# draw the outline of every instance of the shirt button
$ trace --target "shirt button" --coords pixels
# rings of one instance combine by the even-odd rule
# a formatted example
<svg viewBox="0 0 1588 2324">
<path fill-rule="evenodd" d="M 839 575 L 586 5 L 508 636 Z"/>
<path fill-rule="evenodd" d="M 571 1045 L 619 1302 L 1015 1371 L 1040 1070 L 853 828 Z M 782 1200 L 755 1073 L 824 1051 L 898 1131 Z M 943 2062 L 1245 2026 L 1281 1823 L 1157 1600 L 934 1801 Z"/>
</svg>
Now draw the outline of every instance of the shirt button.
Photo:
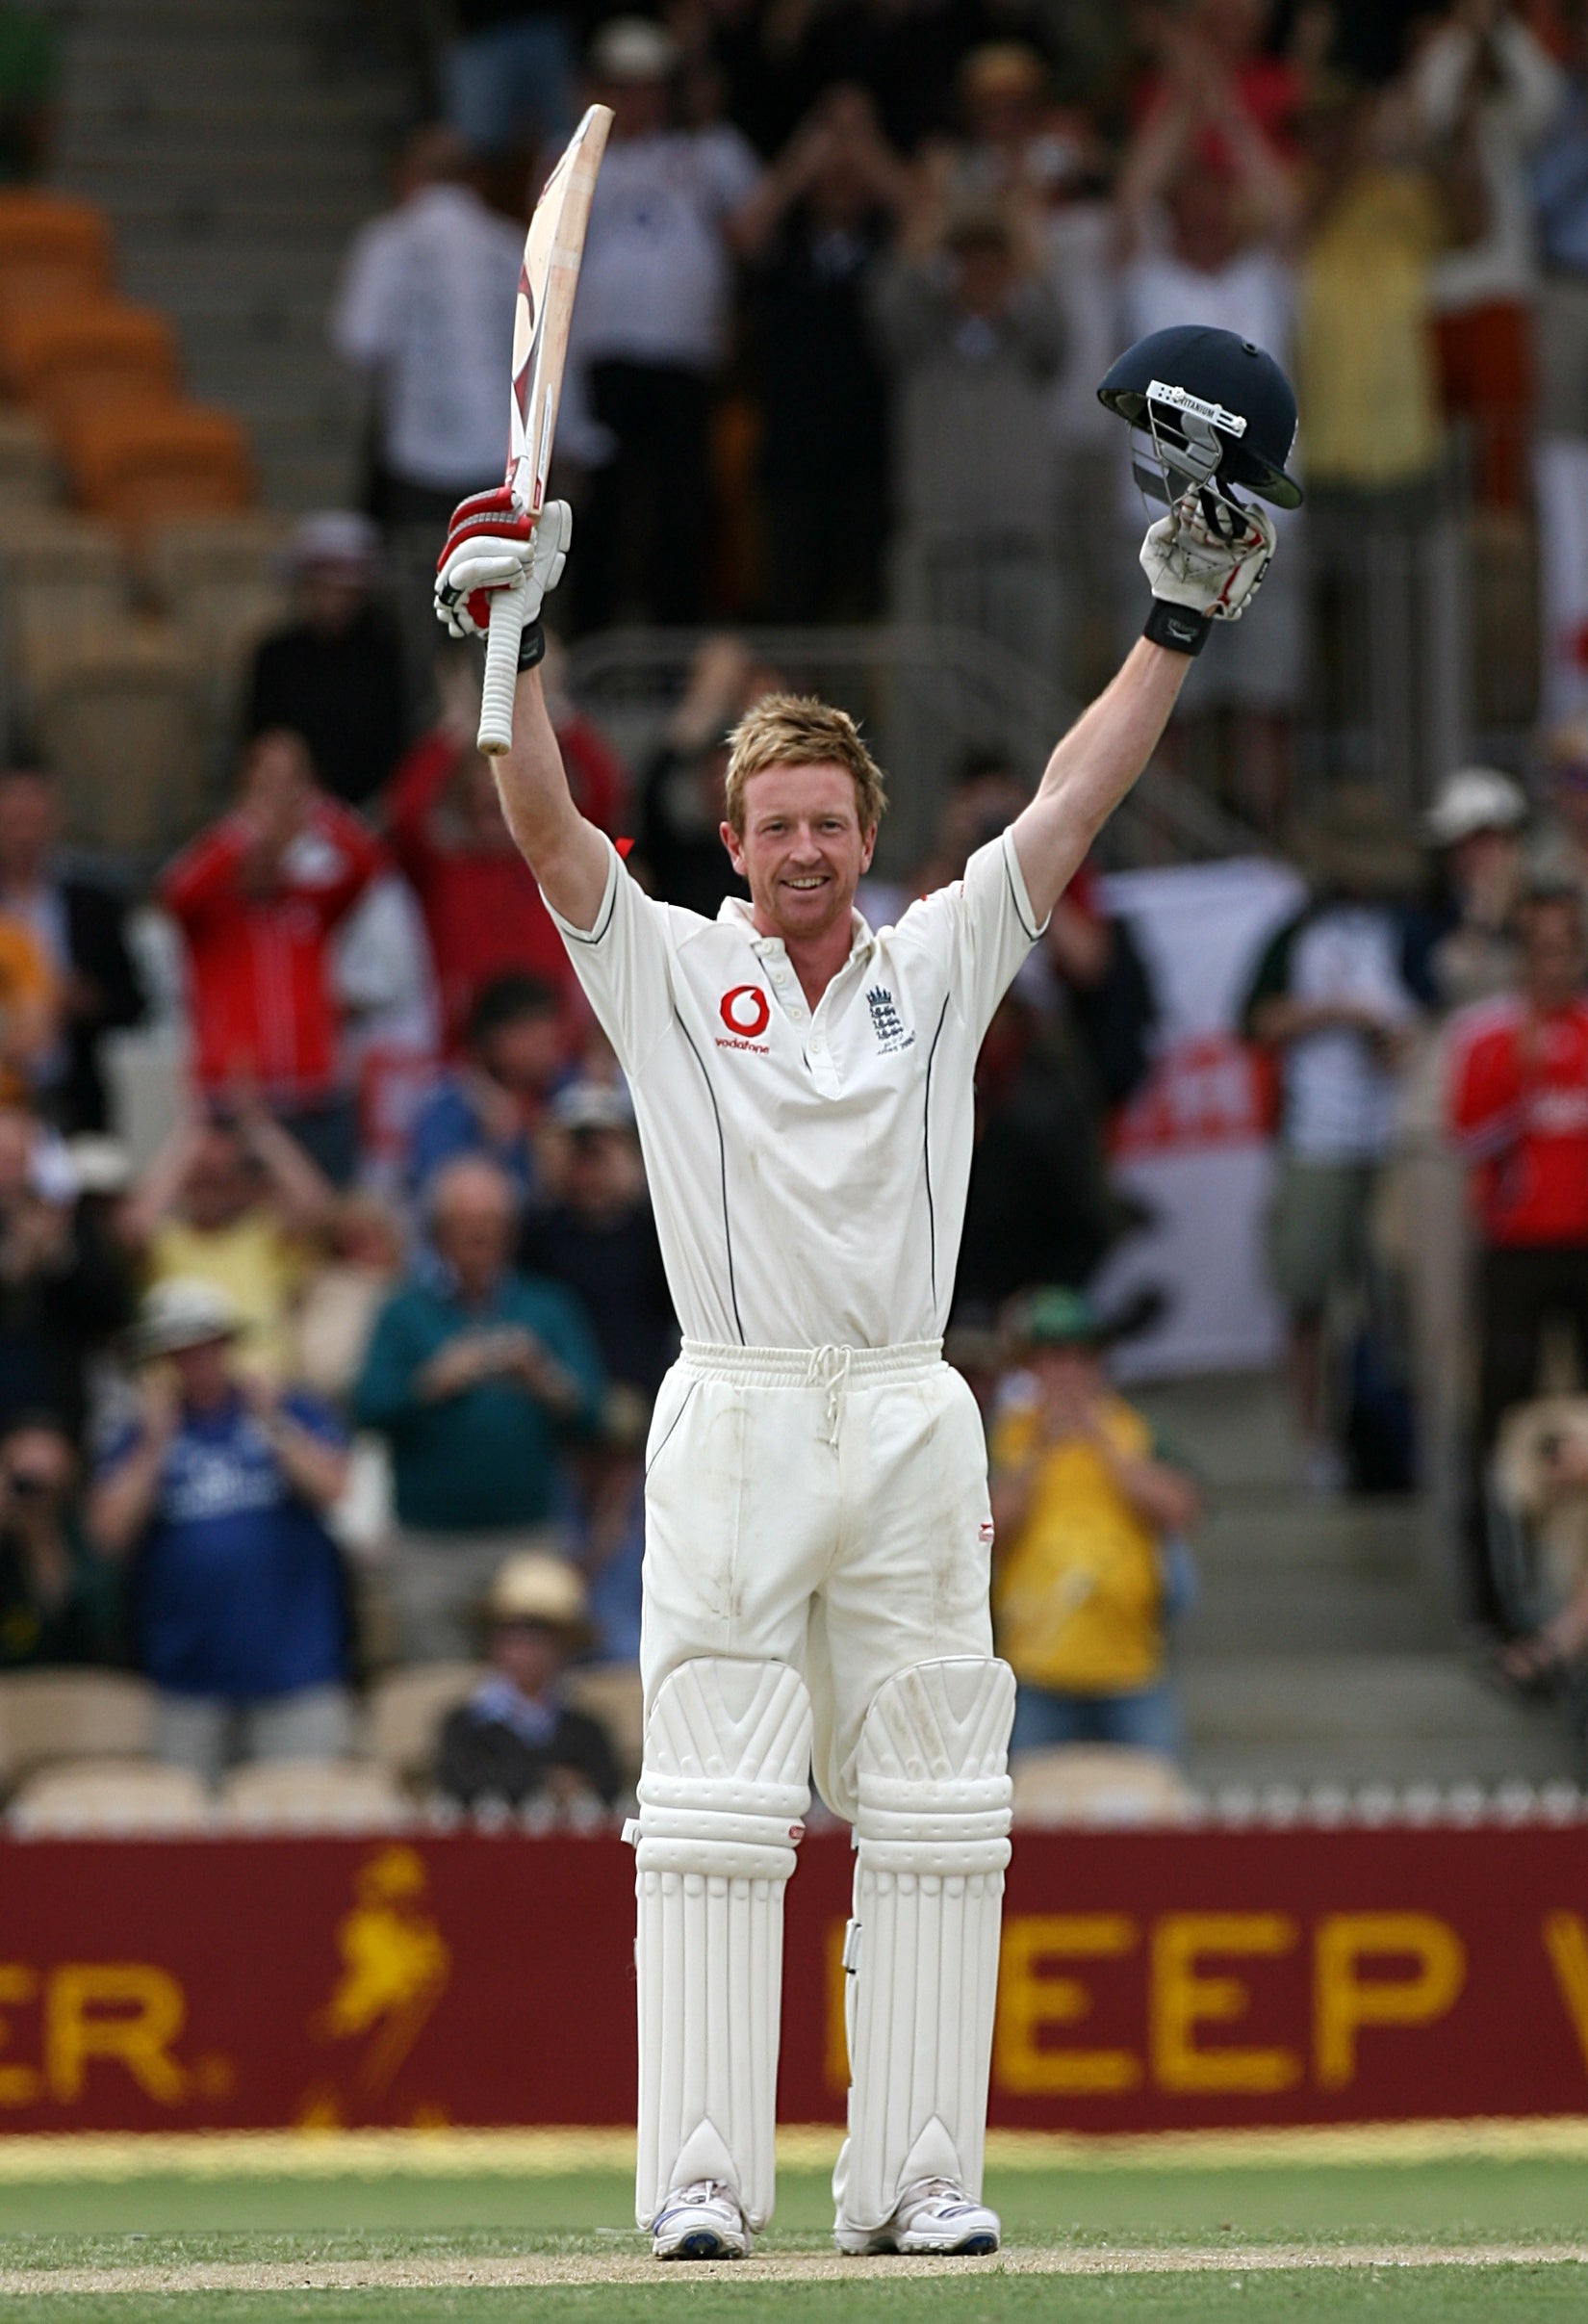
<svg viewBox="0 0 1588 2324">
<path fill-rule="evenodd" d="M 803 1006 L 793 1003 L 789 1008 L 788 1013 L 792 1020 L 796 1021 L 803 1021 L 807 1013 Z"/>
</svg>

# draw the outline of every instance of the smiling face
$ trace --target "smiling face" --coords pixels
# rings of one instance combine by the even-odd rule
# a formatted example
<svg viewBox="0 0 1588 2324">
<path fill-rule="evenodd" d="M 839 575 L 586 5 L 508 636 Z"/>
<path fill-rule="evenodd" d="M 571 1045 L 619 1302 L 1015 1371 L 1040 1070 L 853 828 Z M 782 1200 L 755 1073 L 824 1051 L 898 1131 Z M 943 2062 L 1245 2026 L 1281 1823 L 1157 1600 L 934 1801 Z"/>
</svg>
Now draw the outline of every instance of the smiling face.
<svg viewBox="0 0 1588 2324">
<path fill-rule="evenodd" d="M 837 926 L 848 928 L 858 883 L 870 865 L 877 829 L 861 830 L 854 777 L 848 769 L 830 762 L 814 764 L 775 764 L 753 775 L 743 787 L 743 832 L 725 820 L 720 831 L 734 869 L 749 884 L 756 931 L 794 943 L 822 937 Z"/>
</svg>

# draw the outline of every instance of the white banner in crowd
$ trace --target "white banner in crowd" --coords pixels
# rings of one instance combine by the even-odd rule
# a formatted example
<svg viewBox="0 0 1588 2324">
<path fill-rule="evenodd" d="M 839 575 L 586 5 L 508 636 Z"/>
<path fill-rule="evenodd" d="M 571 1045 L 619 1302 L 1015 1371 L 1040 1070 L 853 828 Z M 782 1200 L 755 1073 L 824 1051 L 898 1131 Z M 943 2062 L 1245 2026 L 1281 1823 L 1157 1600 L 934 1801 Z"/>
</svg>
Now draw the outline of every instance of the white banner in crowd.
<svg viewBox="0 0 1588 2324">
<path fill-rule="evenodd" d="M 1120 1347 L 1115 1367 L 1121 1377 L 1138 1379 L 1267 1366 L 1279 1351 L 1283 1324 L 1267 1280 L 1263 1235 L 1272 1169 L 1266 1079 L 1261 1061 L 1238 1037 L 1237 1019 L 1266 943 L 1304 902 L 1305 888 L 1293 870 L 1261 859 L 1111 875 L 1103 884 L 1108 909 L 1128 922 L 1154 984 L 1160 1015 L 1154 1071 L 1122 1115 L 1114 1156 L 1114 1176 L 1152 1214 L 1149 1226 L 1130 1235 L 1112 1256 L 1094 1288 L 1106 1313 L 1149 1284 L 1162 1288 L 1170 1304 L 1158 1327 Z"/>
<path fill-rule="evenodd" d="M 1542 654 L 1542 704 L 1545 719 L 1553 722 L 1588 713 L 1588 445 L 1572 437 L 1544 437 L 1535 450 L 1536 501 L 1540 541 L 1540 632 Z"/>
</svg>

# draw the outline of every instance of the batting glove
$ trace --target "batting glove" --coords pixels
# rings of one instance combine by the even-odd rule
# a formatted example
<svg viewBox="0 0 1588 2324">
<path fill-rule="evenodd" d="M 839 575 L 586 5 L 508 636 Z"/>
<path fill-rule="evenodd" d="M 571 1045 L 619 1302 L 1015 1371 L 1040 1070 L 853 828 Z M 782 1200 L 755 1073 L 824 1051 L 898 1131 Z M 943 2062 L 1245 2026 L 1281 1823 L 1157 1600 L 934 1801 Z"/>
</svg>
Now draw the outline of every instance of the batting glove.
<svg viewBox="0 0 1588 2324">
<path fill-rule="evenodd" d="M 1190 655 L 1199 653 L 1215 622 L 1239 620 L 1261 585 L 1277 542 L 1272 518 L 1253 504 L 1239 504 L 1204 491 L 1189 493 L 1147 531 L 1139 558 L 1152 587 L 1154 603 L 1143 633 L 1153 641 Z"/>
<path fill-rule="evenodd" d="M 506 486 L 467 498 L 454 511 L 438 563 L 434 596 L 437 619 L 458 639 L 489 633 L 491 598 L 495 591 L 503 587 L 524 589 L 525 628 L 537 621 L 544 599 L 561 580 L 572 533 L 572 511 L 565 502 L 547 503 L 538 520 L 530 521 L 517 508 Z"/>
</svg>

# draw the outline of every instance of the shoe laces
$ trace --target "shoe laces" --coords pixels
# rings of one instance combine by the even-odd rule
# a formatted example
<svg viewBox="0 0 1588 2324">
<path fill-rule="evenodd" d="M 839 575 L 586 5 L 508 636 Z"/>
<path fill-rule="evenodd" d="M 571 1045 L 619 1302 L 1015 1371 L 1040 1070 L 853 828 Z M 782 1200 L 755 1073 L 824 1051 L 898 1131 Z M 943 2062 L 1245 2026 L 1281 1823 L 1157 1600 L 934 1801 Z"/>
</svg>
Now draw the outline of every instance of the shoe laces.
<svg viewBox="0 0 1588 2324">
<path fill-rule="evenodd" d="M 898 2212 L 912 2211 L 935 2204 L 957 2204 L 973 2208 L 972 2200 L 962 2186 L 945 2177 L 933 2177 L 914 2182 L 902 2192 L 898 2208 Z"/>
<path fill-rule="evenodd" d="M 717 2201 L 725 2201 L 732 2205 L 736 2210 L 739 2207 L 734 2191 L 727 2183 L 705 2179 L 670 2190 L 665 2209 L 669 2211 L 681 2206 Z"/>
</svg>

